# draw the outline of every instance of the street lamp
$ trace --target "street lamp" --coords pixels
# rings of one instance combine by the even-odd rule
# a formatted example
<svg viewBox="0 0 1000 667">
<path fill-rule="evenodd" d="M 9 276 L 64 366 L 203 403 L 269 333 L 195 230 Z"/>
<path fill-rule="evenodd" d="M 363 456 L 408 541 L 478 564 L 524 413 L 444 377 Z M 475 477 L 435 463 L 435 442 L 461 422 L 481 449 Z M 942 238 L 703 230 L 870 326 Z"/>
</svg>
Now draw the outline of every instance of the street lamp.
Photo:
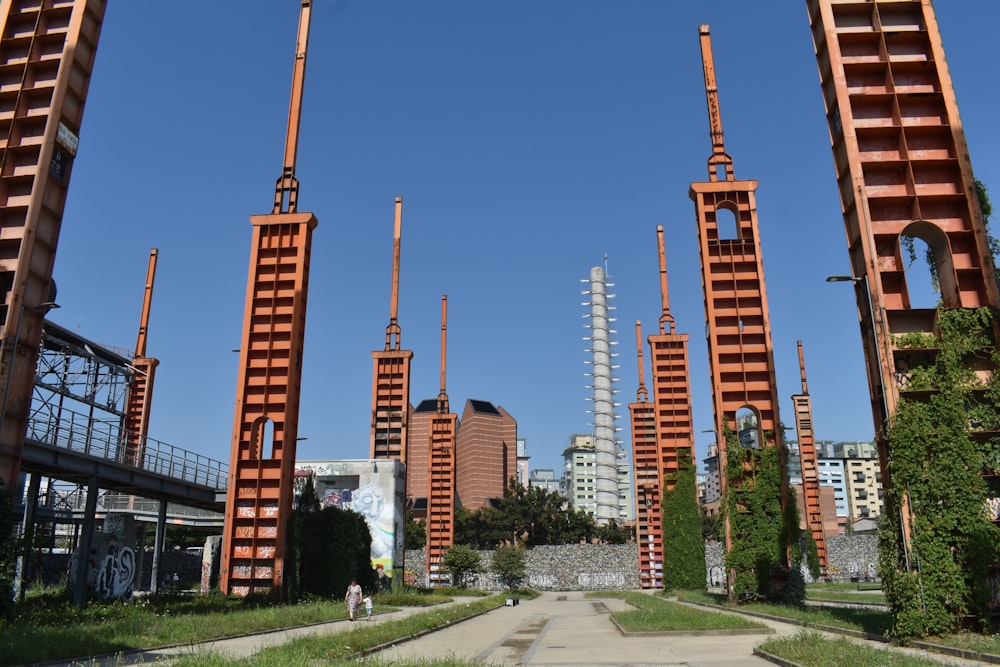
<svg viewBox="0 0 1000 667">
<path fill-rule="evenodd" d="M 884 439 L 886 437 L 885 432 L 888 426 L 890 416 L 879 337 L 875 327 L 875 319 L 873 301 L 867 274 L 860 276 L 847 276 L 839 275 L 826 277 L 826 282 L 852 282 L 856 289 L 859 284 L 864 286 L 864 291 L 867 301 L 868 309 L 872 331 L 872 341 L 875 353 L 875 359 L 878 366 L 878 378 L 883 410 L 883 421 L 881 425 Z M 905 497 L 903 502 L 900 506 L 899 510 L 901 525 L 902 544 L 907 572 L 912 571 L 909 550 L 906 519 L 903 506 L 906 502 Z M 886 449 L 886 458 L 888 458 L 888 453 Z"/>
</svg>

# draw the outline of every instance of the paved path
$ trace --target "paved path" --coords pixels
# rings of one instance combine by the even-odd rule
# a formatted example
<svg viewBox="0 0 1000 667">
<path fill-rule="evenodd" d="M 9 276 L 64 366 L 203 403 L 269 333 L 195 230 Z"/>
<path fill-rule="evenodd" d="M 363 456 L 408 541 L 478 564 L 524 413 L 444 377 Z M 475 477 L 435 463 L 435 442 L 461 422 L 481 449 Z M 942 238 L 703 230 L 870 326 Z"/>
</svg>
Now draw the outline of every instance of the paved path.
<svg viewBox="0 0 1000 667">
<path fill-rule="evenodd" d="M 438 658 L 454 657 L 486 665 L 613 666 L 643 667 L 647 666 L 730 667 L 773 664 L 752 654 L 754 647 L 771 637 L 798 634 L 799 626 L 756 618 L 773 630 L 772 634 L 714 635 L 623 636 L 611 621 L 609 613 L 633 609 L 625 601 L 615 598 L 587 598 L 585 592 L 547 592 L 516 606 L 498 608 L 485 614 L 375 654 L 385 661 L 411 659 L 432 660 Z M 300 636 L 341 632 L 353 626 L 349 621 L 343 620 L 304 627 L 190 645 L 131 653 L 124 656 L 45 663 L 45 667 L 111 667 L 152 663 L 168 665 L 173 658 L 205 651 L 217 652 L 232 658 L 247 658 L 267 646 L 280 645 Z M 984 663 L 942 657 L 922 651 L 902 650 L 951 665 L 980 665 Z M 428 608 L 404 608 L 377 617 L 375 623 L 422 612 Z M 883 645 L 871 644 L 887 650 L 901 650 Z M 463 603 L 461 597 L 449 604 Z"/>
<path fill-rule="evenodd" d="M 597 665 L 643 666 L 648 665 L 686 665 L 690 667 L 729 667 L 773 664 L 752 654 L 756 645 L 773 636 L 798 633 L 797 627 L 779 623 L 765 623 L 774 630 L 774 634 L 684 636 L 623 636 L 610 619 L 610 613 L 632 609 L 625 601 L 613 598 L 586 598 L 584 592 L 547 592 L 533 600 L 527 600 L 516 606 L 502 608 L 377 654 L 382 660 L 427 659 L 450 656 L 489 665 L 572 665 L 578 667 Z"/>
</svg>

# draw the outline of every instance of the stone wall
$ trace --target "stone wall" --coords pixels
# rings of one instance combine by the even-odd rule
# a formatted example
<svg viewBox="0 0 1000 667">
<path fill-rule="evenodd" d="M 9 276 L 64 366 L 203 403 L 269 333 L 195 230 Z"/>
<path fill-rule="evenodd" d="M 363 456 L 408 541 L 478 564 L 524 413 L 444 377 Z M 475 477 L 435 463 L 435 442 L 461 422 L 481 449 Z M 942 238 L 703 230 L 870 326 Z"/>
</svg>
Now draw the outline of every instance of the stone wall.
<svg viewBox="0 0 1000 667">
<path fill-rule="evenodd" d="M 572 544 L 533 547 L 527 551 L 525 585 L 536 590 L 633 590 L 639 588 L 637 545 L 611 545 Z M 841 581 L 873 579 L 878 560 L 877 553 L 877 537 L 872 535 L 842 535 L 827 538 L 829 572 L 832 579 Z M 724 580 L 724 553 L 722 543 L 709 541 L 706 545 L 706 562 L 707 586 L 723 585 Z M 492 551 L 481 551 L 482 563 L 487 571 L 477 576 L 467 585 L 484 590 L 499 590 L 503 588 L 497 575 L 488 570 L 492 555 Z M 410 550 L 405 553 L 405 569 L 416 575 L 416 586 L 425 585 L 425 555 L 423 550 Z"/>
</svg>

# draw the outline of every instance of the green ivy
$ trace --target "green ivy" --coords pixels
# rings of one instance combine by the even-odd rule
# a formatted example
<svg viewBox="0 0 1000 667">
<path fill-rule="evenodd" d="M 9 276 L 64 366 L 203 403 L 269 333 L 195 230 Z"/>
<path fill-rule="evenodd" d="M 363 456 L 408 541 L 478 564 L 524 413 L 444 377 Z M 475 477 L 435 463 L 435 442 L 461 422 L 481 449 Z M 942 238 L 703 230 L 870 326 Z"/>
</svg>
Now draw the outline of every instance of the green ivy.
<svg viewBox="0 0 1000 667">
<path fill-rule="evenodd" d="M 731 544 L 726 556 L 726 566 L 733 573 L 732 592 L 737 601 L 776 598 L 782 593 L 776 584 L 788 575 L 786 552 L 790 531 L 785 529 L 787 518 L 782 506 L 782 484 L 783 474 L 780 451 L 773 443 L 773 436 L 765 438 L 765 444 L 759 449 L 745 449 L 741 447 L 735 432 L 727 429 L 724 435 L 727 445 L 725 473 L 726 481 L 723 503 L 728 524 Z"/>
<path fill-rule="evenodd" d="M 973 430 L 995 426 L 1000 405 L 996 374 L 984 382 L 972 368 L 998 368 L 1000 360 L 993 338 L 993 316 L 989 309 L 940 309 L 938 353 L 922 367 L 911 369 L 910 388 L 916 377 L 934 392 L 918 400 L 902 396 L 888 430 L 889 474 L 885 494 L 885 509 L 880 528 L 880 564 L 883 586 L 893 617 L 893 634 L 901 639 L 957 632 L 965 618 L 972 616 L 986 629 L 990 615 L 989 573 L 997 566 L 1000 531 L 983 512 L 988 489 L 980 473 L 997 462 L 998 443 L 978 441 Z M 909 547 L 903 542 L 902 512 L 907 511 L 911 518 Z"/>
<path fill-rule="evenodd" d="M 665 590 L 704 590 L 707 577 L 705 561 L 705 552 L 697 494 L 696 471 L 689 448 L 679 448 L 678 453 L 678 471 L 665 478 L 664 488 L 674 487 L 665 493 L 662 501 L 663 533 L 663 585 Z"/>
</svg>

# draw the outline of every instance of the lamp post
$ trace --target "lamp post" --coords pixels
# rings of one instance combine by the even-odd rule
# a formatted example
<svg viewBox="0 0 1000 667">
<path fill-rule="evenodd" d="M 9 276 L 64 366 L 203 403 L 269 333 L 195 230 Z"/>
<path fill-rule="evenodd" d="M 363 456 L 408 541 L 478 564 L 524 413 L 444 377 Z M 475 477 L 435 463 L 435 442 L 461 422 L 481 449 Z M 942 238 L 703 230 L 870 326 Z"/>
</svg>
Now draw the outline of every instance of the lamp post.
<svg viewBox="0 0 1000 667">
<path fill-rule="evenodd" d="M 888 428 L 890 415 L 885 380 L 885 373 L 878 334 L 876 327 L 875 314 L 870 286 L 867 274 L 860 276 L 848 276 L 838 275 L 826 277 L 826 282 L 851 282 L 857 290 L 858 285 L 862 285 L 864 289 L 872 331 L 872 341 L 874 348 L 876 362 L 878 366 L 878 389 L 881 395 L 883 415 L 881 427 L 883 431 L 883 439 Z M 912 571 L 908 541 L 908 523 L 905 516 L 904 507 L 908 502 L 904 496 L 899 508 L 902 545 L 907 572 Z M 886 444 L 885 449 L 886 462 L 888 462 L 888 447 Z"/>
</svg>

